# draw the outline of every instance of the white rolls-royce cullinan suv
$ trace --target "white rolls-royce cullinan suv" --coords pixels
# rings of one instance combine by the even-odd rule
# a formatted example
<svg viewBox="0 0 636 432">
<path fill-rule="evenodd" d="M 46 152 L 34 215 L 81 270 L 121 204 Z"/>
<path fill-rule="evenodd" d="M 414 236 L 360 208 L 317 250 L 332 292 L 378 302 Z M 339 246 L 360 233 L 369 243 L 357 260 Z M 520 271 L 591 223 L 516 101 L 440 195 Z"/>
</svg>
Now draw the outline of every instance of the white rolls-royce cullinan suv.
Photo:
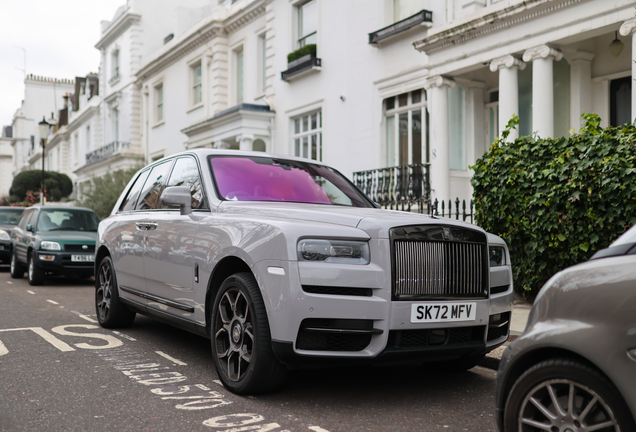
<svg viewBox="0 0 636 432">
<path fill-rule="evenodd" d="M 505 241 L 472 224 L 426 215 L 380 209 L 345 177 L 331 167 L 309 160 L 258 153 L 207 149 L 183 152 L 157 161 L 137 172 L 125 189 L 109 217 L 100 222 L 95 260 L 96 308 L 100 325 L 109 328 L 130 326 L 138 312 L 210 338 L 214 363 L 221 381 L 232 393 L 249 394 L 271 391 L 283 382 L 287 367 L 411 360 L 415 362 L 440 361 L 445 368 L 467 369 L 477 364 L 486 353 L 506 342 L 514 297 L 509 253 Z"/>
</svg>

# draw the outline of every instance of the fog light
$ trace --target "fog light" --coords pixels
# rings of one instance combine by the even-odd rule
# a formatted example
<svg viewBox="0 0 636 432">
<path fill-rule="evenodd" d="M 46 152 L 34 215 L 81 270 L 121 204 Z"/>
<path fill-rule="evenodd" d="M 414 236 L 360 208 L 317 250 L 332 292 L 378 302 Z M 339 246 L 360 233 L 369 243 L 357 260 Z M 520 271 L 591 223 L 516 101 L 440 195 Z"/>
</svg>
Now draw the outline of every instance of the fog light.
<svg viewBox="0 0 636 432">
<path fill-rule="evenodd" d="M 500 321 L 501 319 L 501 314 L 490 315 L 489 323 L 496 323 Z"/>
<path fill-rule="evenodd" d="M 55 260 L 55 256 L 51 255 L 41 255 L 39 256 L 40 260 L 45 261 L 53 261 Z"/>
</svg>

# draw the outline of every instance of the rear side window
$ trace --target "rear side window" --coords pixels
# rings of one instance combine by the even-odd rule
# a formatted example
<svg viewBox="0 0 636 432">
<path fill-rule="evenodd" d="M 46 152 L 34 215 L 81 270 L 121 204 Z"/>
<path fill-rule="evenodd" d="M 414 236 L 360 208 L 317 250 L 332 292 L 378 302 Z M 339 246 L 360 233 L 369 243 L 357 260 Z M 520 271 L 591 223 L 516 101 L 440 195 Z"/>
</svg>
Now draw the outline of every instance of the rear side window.
<svg viewBox="0 0 636 432">
<path fill-rule="evenodd" d="M 169 161 L 153 167 L 143 189 L 136 207 L 136 210 L 146 210 L 158 208 L 158 204 L 160 196 L 165 186 L 167 178 L 172 162 L 173 161 Z"/>
<path fill-rule="evenodd" d="M 191 196 L 191 203 L 192 209 L 203 209 L 207 208 L 203 194 L 202 183 L 197 163 L 194 159 L 189 157 L 185 158 L 179 158 L 176 162 L 169 179 L 167 186 L 185 186 L 189 187 Z M 162 206 L 162 208 L 173 208 L 177 209 L 179 207 L 173 206 Z"/>
<path fill-rule="evenodd" d="M 28 210 L 24 212 L 20 220 L 18 225 L 22 230 L 26 230 L 26 228 L 28 224 L 28 222 L 27 222 L 31 215 L 35 210 Z"/>
<path fill-rule="evenodd" d="M 135 209 L 135 206 L 141 190 L 149 174 L 149 170 L 144 172 L 140 175 L 138 177 L 130 189 L 126 197 L 120 206 L 119 211 L 131 211 Z"/>
</svg>

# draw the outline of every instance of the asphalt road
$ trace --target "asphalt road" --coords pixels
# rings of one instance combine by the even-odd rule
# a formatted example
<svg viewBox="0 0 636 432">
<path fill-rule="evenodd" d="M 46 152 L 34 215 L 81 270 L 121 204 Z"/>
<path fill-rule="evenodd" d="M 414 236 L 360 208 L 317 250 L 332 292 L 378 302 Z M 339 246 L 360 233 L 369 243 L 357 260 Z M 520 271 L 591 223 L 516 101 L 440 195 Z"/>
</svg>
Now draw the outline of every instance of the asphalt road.
<svg viewBox="0 0 636 432">
<path fill-rule="evenodd" d="M 457 374 L 438 373 L 433 365 L 417 365 L 293 371 L 284 387 L 277 393 L 255 397 L 237 397 L 221 386 L 213 367 L 208 340 L 138 315 L 132 327 L 121 331 L 110 331 L 97 326 L 93 303 L 94 289 L 92 280 L 54 279 L 39 287 L 30 287 L 25 279 L 11 280 L 7 267 L 0 267 L 0 431 L 7 431 L 218 431 L 231 432 L 254 431 L 266 432 L 443 431 L 496 431 L 494 414 L 495 371 L 479 367 Z"/>
</svg>

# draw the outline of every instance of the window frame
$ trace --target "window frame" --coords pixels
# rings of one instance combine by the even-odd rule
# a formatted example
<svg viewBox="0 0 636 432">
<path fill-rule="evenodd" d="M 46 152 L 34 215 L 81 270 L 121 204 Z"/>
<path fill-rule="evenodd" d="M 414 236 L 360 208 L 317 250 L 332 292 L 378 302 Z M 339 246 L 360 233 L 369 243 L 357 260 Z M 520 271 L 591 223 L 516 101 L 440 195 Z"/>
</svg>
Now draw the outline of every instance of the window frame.
<svg viewBox="0 0 636 432">
<path fill-rule="evenodd" d="M 316 45 L 318 45 L 317 40 L 318 36 L 319 22 L 319 7 L 318 0 L 309 0 L 296 3 L 295 8 L 296 23 L 295 30 L 296 37 L 295 40 L 295 45 L 294 49 L 298 49 L 303 47 L 307 44 L 306 38 L 307 39 L 315 35 L 316 41 Z M 316 3 L 316 30 L 311 33 L 303 35 L 302 22 L 303 24 L 303 8 L 304 8 L 311 3 Z"/>
<path fill-rule="evenodd" d="M 245 101 L 245 46 L 241 43 L 232 49 L 233 57 L 233 68 L 234 84 L 233 89 L 234 97 L 237 106 Z"/>
<path fill-rule="evenodd" d="M 402 113 L 407 115 L 407 145 L 408 153 L 406 156 L 408 166 L 414 163 L 413 158 L 413 112 L 420 109 L 421 135 L 421 145 L 420 163 L 430 163 L 430 135 L 428 101 L 428 94 L 423 87 L 419 87 L 387 96 L 382 99 L 383 125 L 383 131 L 384 149 L 383 153 L 384 167 L 403 166 L 401 164 L 399 139 L 400 135 L 399 121 L 399 117 Z M 392 159 L 395 163 L 390 163 L 389 157 L 388 126 L 388 118 L 394 118 L 393 147 L 393 152 Z M 420 102 L 412 103 L 413 94 L 416 90 L 421 90 L 420 97 Z M 399 96 L 407 94 L 407 103 L 403 106 L 399 107 Z M 394 107 L 387 110 L 387 100 L 394 98 Z"/>
<path fill-rule="evenodd" d="M 153 114 L 154 126 L 160 125 L 165 121 L 164 104 L 164 85 L 163 81 L 159 81 L 153 85 Z"/>
<path fill-rule="evenodd" d="M 290 117 L 291 129 L 291 145 L 292 153 L 295 157 L 299 157 L 318 162 L 323 162 L 323 157 L 324 149 L 322 137 L 323 127 L 323 119 L 322 106 L 318 108 Z M 311 137 L 316 135 L 317 158 L 312 158 L 312 148 Z M 317 127 L 312 129 L 312 115 L 318 114 L 316 121 Z M 303 138 L 307 137 L 307 156 L 305 156 Z M 304 129 L 303 119 L 307 118 L 307 130 Z M 296 132 L 296 122 L 299 121 L 299 128 L 300 132 Z M 298 144 L 295 140 L 299 140 Z"/>
<path fill-rule="evenodd" d="M 202 175 L 201 168 L 198 158 L 191 155 L 180 155 L 182 156 L 175 157 L 172 162 L 172 166 L 167 177 L 166 185 L 163 187 L 171 187 L 168 184 L 172 178 L 174 171 L 179 160 L 184 159 L 188 159 L 193 160 L 197 169 L 198 174 L 201 184 L 201 192 L 202 196 L 199 207 L 203 204 L 203 208 L 192 208 L 192 211 L 201 211 L 201 210 L 209 212 L 210 210 L 210 205 L 208 197 L 205 188 L 204 179 Z M 177 208 L 166 208 L 160 207 L 156 210 L 165 210 L 173 211 L 180 210 Z"/>
<path fill-rule="evenodd" d="M 203 67 L 203 62 L 201 56 L 188 63 L 189 81 L 189 87 L 188 91 L 189 95 L 189 105 L 190 109 L 194 109 L 199 107 L 204 104 L 204 88 L 203 84 L 204 80 Z M 199 72 L 200 79 L 198 83 L 195 82 L 195 73 L 197 66 L 200 70 L 200 74 Z M 196 87 L 199 87 L 200 96 L 200 100 L 197 101 L 197 92 Z"/>
<path fill-rule="evenodd" d="M 486 98 L 487 102 L 484 104 L 485 110 L 485 134 L 486 140 L 488 147 L 496 140 L 500 133 L 499 128 L 499 99 L 497 96 L 497 101 L 491 101 L 492 97 L 491 96 L 494 92 L 498 93 L 499 89 L 498 87 L 487 90 L 486 93 L 487 97 Z M 490 122 L 491 112 L 494 112 L 494 122 L 492 128 Z M 495 138 L 491 140 L 491 134 Z"/>
<path fill-rule="evenodd" d="M 111 76 L 110 81 L 113 83 L 117 81 L 120 77 L 120 50 L 117 46 L 111 53 Z"/>
<path fill-rule="evenodd" d="M 258 57 L 257 72 L 258 76 L 257 81 L 258 85 L 257 86 L 259 96 L 263 96 L 266 94 L 267 84 L 267 43 L 266 32 L 257 35 L 257 53 Z"/>
</svg>

